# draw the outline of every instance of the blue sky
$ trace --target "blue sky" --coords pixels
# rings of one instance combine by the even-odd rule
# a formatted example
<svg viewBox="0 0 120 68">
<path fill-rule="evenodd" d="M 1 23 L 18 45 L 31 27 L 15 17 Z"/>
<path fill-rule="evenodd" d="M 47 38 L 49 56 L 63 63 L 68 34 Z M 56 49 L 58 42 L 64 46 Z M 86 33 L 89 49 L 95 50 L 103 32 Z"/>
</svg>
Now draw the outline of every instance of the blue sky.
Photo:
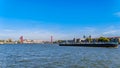
<svg viewBox="0 0 120 68">
<path fill-rule="evenodd" d="M 26 0 L 0 0 L 0 37 L 1 39 L 5 39 L 9 38 L 18 39 L 22 34 L 25 38 L 30 39 L 34 39 L 49 40 L 50 36 L 53 35 L 55 40 L 60 39 L 71 39 L 74 37 L 81 37 L 84 35 L 92 35 L 93 37 L 106 36 L 120 36 L 120 26 L 119 28 L 120 22 L 120 1 L 118 0 L 28 0 L 30 1 Z"/>
</svg>

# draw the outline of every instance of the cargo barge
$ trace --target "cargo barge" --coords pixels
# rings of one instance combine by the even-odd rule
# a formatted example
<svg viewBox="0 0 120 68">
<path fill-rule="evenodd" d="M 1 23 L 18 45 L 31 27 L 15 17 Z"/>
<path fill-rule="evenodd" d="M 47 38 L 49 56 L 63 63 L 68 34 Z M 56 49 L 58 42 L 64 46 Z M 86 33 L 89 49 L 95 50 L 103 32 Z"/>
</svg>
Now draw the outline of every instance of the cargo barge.
<svg viewBox="0 0 120 68">
<path fill-rule="evenodd" d="M 113 47 L 118 48 L 118 43 L 63 43 L 65 44 L 61 43 L 63 44 L 59 44 L 59 46 L 75 46 L 88 47 Z"/>
</svg>

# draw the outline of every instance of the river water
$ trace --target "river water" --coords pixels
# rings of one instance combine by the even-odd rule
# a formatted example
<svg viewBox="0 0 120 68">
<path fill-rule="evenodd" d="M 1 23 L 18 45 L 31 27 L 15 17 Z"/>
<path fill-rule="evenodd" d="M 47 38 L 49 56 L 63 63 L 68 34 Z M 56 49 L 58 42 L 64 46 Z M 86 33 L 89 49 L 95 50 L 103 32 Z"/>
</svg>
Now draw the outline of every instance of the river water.
<svg viewBox="0 0 120 68">
<path fill-rule="evenodd" d="M 20 44 L 18 45 L 0 45 L 0 68 L 120 68 L 120 47 L 118 48 L 106 48 L 88 47 L 65 47 L 56 45 L 40 44 L 33 44 L 27 45 L 29 44 L 20 45 Z"/>
</svg>

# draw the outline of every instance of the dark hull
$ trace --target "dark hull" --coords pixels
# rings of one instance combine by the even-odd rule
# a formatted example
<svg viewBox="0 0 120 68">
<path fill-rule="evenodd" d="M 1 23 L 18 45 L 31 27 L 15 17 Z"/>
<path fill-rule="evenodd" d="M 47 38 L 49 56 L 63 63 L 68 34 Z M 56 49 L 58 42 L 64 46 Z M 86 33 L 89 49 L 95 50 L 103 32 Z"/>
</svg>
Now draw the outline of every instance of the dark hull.
<svg viewBox="0 0 120 68">
<path fill-rule="evenodd" d="M 118 44 L 59 44 L 59 46 L 75 46 L 88 47 L 118 47 Z"/>
</svg>

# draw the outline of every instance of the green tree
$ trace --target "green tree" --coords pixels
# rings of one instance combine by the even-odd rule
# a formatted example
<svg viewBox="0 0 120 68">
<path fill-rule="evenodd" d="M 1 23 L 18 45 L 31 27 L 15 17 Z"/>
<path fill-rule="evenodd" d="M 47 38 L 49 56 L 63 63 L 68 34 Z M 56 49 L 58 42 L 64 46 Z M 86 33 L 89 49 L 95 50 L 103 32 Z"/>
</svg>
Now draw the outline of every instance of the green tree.
<svg viewBox="0 0 120 68">
<path fill-rule="evenodd" d="M 84 34 L 83 38 L 85 39 L 86 37 Z"/>
<path fill-rule="evenodd" d="M 87 43 L 88 42 L 92 42 L 92 39 L 90 38 L 86 38 Z"/>
<path fill-rule="evenodd" d="M 63 40 L 59 40 L 56 42 L 60 43 L 65 42 Z"/>
<path fill-rule="evenodd" d="M 4 40 L 0 40 L 0 42 L 4 42 Z"/>
<path fill-rule="evenodd" d="M 12 39 L 8 39 L 8 42 L 12 42 Z"/>
<path fill-rule="evenodd" d="M 100 37 L 99 39 L 98 37 L 98 42 L 109 42 L 110 40 L 109 39 L 104 37 Z"/>
</svg>

